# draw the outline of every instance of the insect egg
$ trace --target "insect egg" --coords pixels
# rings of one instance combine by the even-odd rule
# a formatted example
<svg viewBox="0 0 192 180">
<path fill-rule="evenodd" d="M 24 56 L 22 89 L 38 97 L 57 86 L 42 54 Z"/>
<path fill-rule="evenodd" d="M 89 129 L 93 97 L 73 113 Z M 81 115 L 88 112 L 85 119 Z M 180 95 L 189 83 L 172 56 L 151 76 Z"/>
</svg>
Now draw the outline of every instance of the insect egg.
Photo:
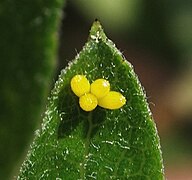
<svg viewBox="0 0 192 180">
<path fill-rule="evenodd" d="M 113 110 L 114 109 L 118 109 L 122 107 L 126 102 L 126 98 L 120 93 L 115 91 L 110 91 L 106 96 L 98 100 L 98 105 L 104 108 Z"/>
<path fill-rule="evenodd" d="M 98 79 L 94 81 L 91 85 L 91 93 L 95 95 L 98 99 L 103 97 L 107 95 L 109 93 L 110 89 L 110 85 L 108 81 L 104 79 Z"/>
<path fill-rule="evenodd" d="M 76 75 L 72 78 L 71 83 L 71 88 L 74 93 L 79 97 L 90 91 L 90 84 L 86 77 L 82 75 Z"/>
<path fill-rule="evenodd" d="M 97 99 L 93 94 L 89 93 L 87 94 L 86 94 L 80 97 L 79 100 L 80 107 L 85 111 L 91 111 L 95 109 L 98 103 L 98 100 Z"/>
</svg>

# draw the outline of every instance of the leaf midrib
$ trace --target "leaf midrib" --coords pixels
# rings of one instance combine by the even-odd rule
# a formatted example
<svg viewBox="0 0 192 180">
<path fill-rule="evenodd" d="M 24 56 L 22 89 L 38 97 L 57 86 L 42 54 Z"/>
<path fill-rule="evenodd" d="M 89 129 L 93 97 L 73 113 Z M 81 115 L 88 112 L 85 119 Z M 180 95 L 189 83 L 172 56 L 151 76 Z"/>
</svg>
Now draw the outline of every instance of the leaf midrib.
<svg viewBox="0 0 192 180">
<path fill-rule="evenodd" d="M 86 168 L 86 164 L 89 158 L 89 154 L 90 140 L 92 131 L 94 127 L 92 120 L 92 112 L 89 112 L 88 116 L 88 120 L 87 118 L 89 124 L 88 125 L 88 130 L 85 140 L 85 147 L 83 159 L 82 163 L 80 163 L 80 175 L 81 179 L 85 179 Z"/>
</svg>

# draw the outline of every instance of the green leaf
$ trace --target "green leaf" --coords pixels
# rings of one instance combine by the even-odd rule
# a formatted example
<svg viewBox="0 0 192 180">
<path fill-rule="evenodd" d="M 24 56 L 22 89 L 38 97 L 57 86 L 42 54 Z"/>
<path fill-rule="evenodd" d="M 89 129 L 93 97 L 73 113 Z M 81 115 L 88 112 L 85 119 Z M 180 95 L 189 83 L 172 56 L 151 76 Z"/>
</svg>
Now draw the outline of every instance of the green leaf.
<svg viewBox="0 0 192 180">
<path fill-rule="evenodd" d="M 66 179 L 153 179 L 164 179 L 162 160 L 160 146 L 156 128 L 150 111 L 146 101 L 146 97 L 130 63 L 128 63 L 110 40 L 105 35 L 99 22 L 95 21 L 91 29 L 89 39 L 82 51 L 78 54 L 76 58 L 67 68 L 62 71 L 58 81 L 57 81 L 50 97 L 41 130 L 36 131 L 36 137 L 32 145 L 26 160 L 23 164 L 18 179 L 53 179 L 57 178 Z M 78 97 L 73 94 L 70 87 L 70 79 L 77 74 L 83 74 L 92 82 L 98 78 L 105 78 L 110 82 L 112 90 L 121 92 L 127 98 L 127 103 L 121 109 L 115 110 L 109 110 L 98 107 L 94 110 L 90 112 L 83 111 L 79 106 L 78 101 Z"/>
<path fill-rule="evenodd" d="M 58 31 L 58 28 L 62 13 L 62 9 L 64 0 L 18 0 L 1 0 L 0 3 L 0 75 L 1 79 L 0 98 L 0 153 L 2 154 L 0 157 L 0 177 L 4 179 L 8 179 L 18 161 L 22 156 L 27 147 L 41 117 L 42 112 L 45 108 L 46 100 L 50 88 L 56 63 Z"/>
</svg>

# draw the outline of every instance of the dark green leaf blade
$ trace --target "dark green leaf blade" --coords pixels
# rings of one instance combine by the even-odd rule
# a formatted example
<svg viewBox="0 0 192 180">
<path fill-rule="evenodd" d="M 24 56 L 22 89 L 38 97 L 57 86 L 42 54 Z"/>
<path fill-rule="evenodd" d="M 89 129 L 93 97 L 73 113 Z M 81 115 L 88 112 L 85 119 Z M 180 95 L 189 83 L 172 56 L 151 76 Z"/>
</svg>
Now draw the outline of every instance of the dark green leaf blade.
<svg viewBox="0 0 192 180">
<path fill-rule="evenodd" d="M 159 140 L 154 122 L 141 86 L 134 72 L 132 67 L 122 56 L 115 46 L 105 35 L 98 21 L 93 24 L 89 39 L 82 51 L 78 54 L 76 58 L 66 69 L 62 71 L 58 81 L 56 83 L 51 95 L 41 130 L 37 132 L 36 137 L 27 158 L 22 167 L 19 179 L 41 178 L 46 179 L 60 178 L 71 179 L 164 179 L 162 161 Z M 105 78 L 110 82 L 112 90 L 119 91 L 126 97 L 127 101 L 126 105 L 117 110 L 108 110 L 98 107 L 94 110 L 90 112 L 85 112 L 79 108 L 78 97 L 73 94 L 70 87 L 70 79 L 77 74 L 83 74 L 92 82 L 98 78 Z"/>
<path fill-rule="evenodd" d="M 39 124 L 41 117 L 41 115 L 45 108 L 46 99 L 49 92 L 56 66 L 58 41 L 58 31 L 61 20 L 63 5 L 66 0 L 34 0 L 30 1 L 26 0 L 10 0 L 0 0 L 0 80 L 1 84 L 0 91 L 0 155 L 0 179 L 7 180 L 14 176 L 18 170 L 18 165 L 33 135 L 33 133 Z"/>
</svg>

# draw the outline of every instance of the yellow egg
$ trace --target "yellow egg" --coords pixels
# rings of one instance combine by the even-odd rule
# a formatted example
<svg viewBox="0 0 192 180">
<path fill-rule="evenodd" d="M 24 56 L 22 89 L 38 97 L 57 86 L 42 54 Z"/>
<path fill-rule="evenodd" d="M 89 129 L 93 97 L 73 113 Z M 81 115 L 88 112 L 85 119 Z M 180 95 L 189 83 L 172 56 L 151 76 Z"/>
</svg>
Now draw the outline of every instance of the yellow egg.
<svg viewBox="0 0 192 180">
<path fill-rule="evenodd" d="M 86 94 L 80 97 L 79 100 L 80 107 L 85 111 L 91 111 L 93 110 L 97 107 L 98 101 L 97 99 L 93 94 L 89 93 L 87 94 Z"/>
<path fill-rule="evenodd" d="M 104 79 L 98 79 L 94 81 L 91 85 L 91 93 L 93 94 L 99 99 L 105 96 L 109 93 L 110 89 L 110 85 L 108 81 Z"/>
<path fill-rule="evenodd" d="M 90 84 L 86 77 L 83 75 L 75 75 L 71 80 L 71 88 L 74 93 L 79 97 L 85 94 L 85 93 L 89 93 L 90 91 Z"/>
<path fill-rule="evenodd" d="M 121 93 L 113 91 L 110 91 L 106 96 L 98 100 L 98 105 L 104 108 L 113 110 L 114 109 L 118 109 L 122 107 L 126 102 L 126 99 Z"/>
</svg>

